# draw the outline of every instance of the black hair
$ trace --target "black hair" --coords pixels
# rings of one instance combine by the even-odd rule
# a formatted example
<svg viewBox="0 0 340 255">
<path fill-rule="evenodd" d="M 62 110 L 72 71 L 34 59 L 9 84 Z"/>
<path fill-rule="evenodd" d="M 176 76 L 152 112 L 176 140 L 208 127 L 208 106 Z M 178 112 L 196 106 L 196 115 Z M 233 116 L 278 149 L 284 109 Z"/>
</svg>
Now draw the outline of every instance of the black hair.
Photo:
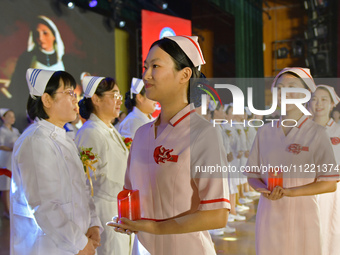
<svg viewBox="0 0 340 255">
<path fill-rule="evenodd" d="M 157 45 L 159 47 L 167 53 L 168 53 L 173 60 L 175 65 L 175 70 L 179 71 L 187 67 L 191 68 L 192 72 L 192 74 L 191 78 L 200 78 L 201 74 L 197 67 L 194 66 L 192 62 L 185 53 L 176 42 L 168 38 L 163 38 L 157 41 L 156 41 L 151 45 L 150 49 L 151 51 L 151 48 Z M 190 101 L 190 81 L 189 84 L 187 92 L 187 97 L 189 103 Z"/>
<path fill-rule="evenodd" d="M 94 108 L 91 98 L 87 98 L 85 97 L 78 102 L 79 108 L 79 113 L 81 117 L 85 119 L 89 119 L 89 118 L 92 112 L 93 114 Z M 96 95 L 100 97 L 102 97 L 104 93 L 104 92 L 111 91 L 114 87 L 116 84 L 115 80 L 113 78 L 107 77 L 103 79 L 102 79 L 97 88 L 95 92 Z"/>
<path fill-rule="evenodd" d="M 49 94 L 53 99 L 58 88 L 62 86 L 64 83 L 64 87 L 67 88 L 71 87 L 74 89 L 76 88 L 76 84 L 75 80 L 72 75 L 64 71 L 55 71 L 47 83 L 44 93 L 45 93 Z M 41 96 L 34 96 L 34 99 L 30 96 L 29 96 L 27 104 L 27 113 L 31 120 L 33 120 L 37 117 L 40 119 L 48 119 L 49 117 L 47 113 L 45 112 L 41 98 Z M 62 80 L 63 82 L 62 84 L 61 82 Z"/>
<path fill-rule="evenodd" d="M 137 94 L 132 93 L 132 97 L 131 99 L 130 89 L 127 93 L 126 91 L 125 97 L 125 101 L 124 103 L 126 108 L 127 108 L 129 114 L 133 109 L 133 106 L 134 108 L 137 104 L 136 98 Z M 145 87 L 143 87 L 139 94 L 141 94 L 143 97 L 145 94 Z"/>
</svg>

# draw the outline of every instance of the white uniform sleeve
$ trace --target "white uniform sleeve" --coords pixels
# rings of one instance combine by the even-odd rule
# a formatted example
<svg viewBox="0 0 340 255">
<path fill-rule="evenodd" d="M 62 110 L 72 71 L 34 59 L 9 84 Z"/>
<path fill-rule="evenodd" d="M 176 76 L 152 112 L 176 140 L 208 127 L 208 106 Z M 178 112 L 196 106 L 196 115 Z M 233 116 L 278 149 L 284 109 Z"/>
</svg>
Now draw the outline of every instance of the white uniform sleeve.
<svg viewBox="0 0 340 255">
<path fill-rule="evenodd" d="M 107 160 L 107 153 L 106 139 L 99 131 L 98 133 L 95 129 L 85 128 L 81 128 L 77 133 L 75 140 L 75 142 L 80 153 L 81 151 L 81 147 L 86 148 L 92 148 L 92 152 L 95 154 L 98 154 L 98 162 L 92 165 L 99 171 L 104 167 L 105 167 Z"/>
<path fill-rule="evenodd" d="M 114 170 L 109 168 L 110 154 L 108 145 L 106 141 L 107 138 L 101 133 L 97 131 L 93 128 L 86 128 L 84 129 L 80 129 L 76 135 L 75 142 L 77 146 L 79 151 L 81 151 L 81 147 L 88 148 L 92 148 L 92 152 L 95 154 L 98 154 L 99 158 L 97 163 L 93 164 L 96 169 L 96 176 L 97 180 L 92 179 L 94 185 L 101 186 L 100 190 L 108 194 L 107 192 L 111 193 L 111 196 L 122 189 L 122 184 L 119 184 L 113 180 L 108 177 L 108 172 Z M 91 170 L 91 175 L 93 174 Z"/>
<path fill-rule="evenodd" d="M 146 123 L 137 118 L 129 118 L 125 120 L 127 121 L 122 122 L 119 128 L 119 132 L 122 136 L 126 138 L 127 137 L 134 139 L 137 129 Z"/>
<path fill-rule="evenodd" d="M 100 235 L 104 230 L 104 229 L 98 216 L 96 212 L 96 210 L 94 202 L 93 197 L 90 196 L 91 192 L 90 190 L 90 186 L 88 185 L 86 185 L 86 190 L 89 195 L 88 197 L 89 201 L 90 216 L 91 218 L 89 228 L 92 227 L 97 226 L 99 227 Z"/>
<path fill-rule="evenodd" d="M 74 205 L 70 203 L 62 204 L 62 195 L 64 186 L 61 182 L 60 176 L 64 173 L 60 171 L 58 153 L 51 142 L 47 139 L 34 137 L 30 137 L 25 140 L 21 146 L 20 150 L 17 157 L 17 162 L 21 177 L 24 194 L 30 207 L 34 212 L 34 216 L 37 223 L 44 233 L 52 239 L 59 248 L 76 254 L 86 246 L 88 239 L 78 226 L 64 214 L 68 211 L 71 213 Z"/>
<path fill-rule="evenodd" d="M 4 144 L 4 134 L 3 133 L 5 132 L 2 131 L 2 127 L 0 127 L 0 146 L 3 146 Z"/>
<path fill-rule="evenodd" d="M 193 143 L 191 143 L 191 169 L 194 182 L 198 190 L 200 201 L 199 210 L 212 210 L 224 208 L 230 209 L 229 195 L 229 191 L 227 175 L 222 169 L 226 170 L 227 164 L 225 149 L 223 147 L 221 133 L 211 126 L 211 128 L 207 128 L 201 132 Z M 205 167 L 210 168 L 212 171 L 203 173 L 202 171 L 198 171 L 198 168 L 202 169 Z"/>
</svg>

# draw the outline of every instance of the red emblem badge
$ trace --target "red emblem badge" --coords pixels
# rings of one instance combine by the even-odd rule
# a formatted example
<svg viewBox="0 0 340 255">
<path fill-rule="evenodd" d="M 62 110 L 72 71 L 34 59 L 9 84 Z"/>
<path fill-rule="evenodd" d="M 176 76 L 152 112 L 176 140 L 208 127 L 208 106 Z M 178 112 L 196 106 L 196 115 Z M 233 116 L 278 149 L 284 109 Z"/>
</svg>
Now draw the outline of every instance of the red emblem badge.
<svg viewBox="0 0 340 255">
<path fill-rule="evenodd" d="M 302 151 L 309 151 L 309 147 L 298 145 L 300 144 L 291 144 L 290 146 L 289 144 L 288 151 L 293 153 L 295 154 L 299 154 Z"/>
<path fill-rule="evenodd" d="M 330 140 L 331 138 L 331 143 L 334 145 L 338 145 L 340 142 L 340 138 L 338 137 L 331 137 Z"/>
<path fill-rule="evenodd" d="M 165 163 L 165 161 L 176 162 L 177 162 L 178 158 L 178 155 L 173 155 L 169 154 L 174 150 L 172 149 L 165 149 L 162 145 L 157 147 L 156 146 L 154 153 L 154 159 L 157 164 L 161 163 Z"/>
</svg>

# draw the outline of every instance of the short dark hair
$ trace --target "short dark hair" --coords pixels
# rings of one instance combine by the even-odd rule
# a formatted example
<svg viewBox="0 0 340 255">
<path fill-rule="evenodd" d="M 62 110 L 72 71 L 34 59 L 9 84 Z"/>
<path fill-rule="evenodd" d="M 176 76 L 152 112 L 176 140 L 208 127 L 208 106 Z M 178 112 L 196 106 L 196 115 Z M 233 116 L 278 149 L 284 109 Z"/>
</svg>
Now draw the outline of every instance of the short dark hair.
<svg viewBox="0 0 340 255">
<path fill-rule="evenodd" d="M 85 97 L 78 102 L 79 108 L 79 113 L 81 117 L 85 119 L 89 119 L 90 116 L 94 109 L 94 107 L 91 98 L 87 98 Z M 115 80 L 114 79 L 110 77 L 106 77 L 99 83 L 95 93 L 97 96 L 102 97 L 104 92 L 111 91 L 114 87 L 116 84 Z"/>
<path fill-rule="evenodd" d="M 67 88 L 72 87 L 73 89 L 77 86 L 75 80 L 72 75 L 64 71 L 56 71 L 51 77 L 47 83 L 44 93 L 45 93 L 49 94 L 53 99 L 59 86 L 60 88 L 62 83 L 59 81 L 63 81 L 63 83 L 66 89 Z M 45 112 L 41 98 L 41 96 L 35 96 L 35 99 L 30 96 L 29 96 L 27 104 L 27 112 L 31 120 L 33 120 L 38 117 L 40 119 L 48 119 L 49 117 L 47 113 Z"/>
</svg>

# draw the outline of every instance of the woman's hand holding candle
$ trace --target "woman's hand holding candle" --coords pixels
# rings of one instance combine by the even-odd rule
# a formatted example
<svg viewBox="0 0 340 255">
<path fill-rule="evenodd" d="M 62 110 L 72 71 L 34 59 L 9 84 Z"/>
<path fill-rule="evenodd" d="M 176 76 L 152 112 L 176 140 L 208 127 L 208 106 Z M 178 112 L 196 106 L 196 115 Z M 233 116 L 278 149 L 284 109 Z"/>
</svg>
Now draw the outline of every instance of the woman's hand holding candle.
<svg viewBox="0 0 340 255">
<path fill-rule="evenodd" d="M 132 221 L 126 218 L 120 218 L 119 221 L 117 216 L 113 217 L 112 221 L 106 223 L 106 225 L 114 227 L 114 231 L 130 235 L 133 233 L 138 233 L 138 231 L 142 231 L 150 233 L 156 234 L 156 224 L 158 223 L 150 220 L 140 220 Z"/>
<path fill-rule="evenodd" d="M 276 186 L 273 191 L 268 190 L 265 188 L 260 188 L 256 189 L 256 191 L 262 193 L 262 195 L 268 199 L 272 200 L 276 200 L 280 199 L 285 195 L 285 191 L 282 187 L 278 186 Z"/>
</svg>

